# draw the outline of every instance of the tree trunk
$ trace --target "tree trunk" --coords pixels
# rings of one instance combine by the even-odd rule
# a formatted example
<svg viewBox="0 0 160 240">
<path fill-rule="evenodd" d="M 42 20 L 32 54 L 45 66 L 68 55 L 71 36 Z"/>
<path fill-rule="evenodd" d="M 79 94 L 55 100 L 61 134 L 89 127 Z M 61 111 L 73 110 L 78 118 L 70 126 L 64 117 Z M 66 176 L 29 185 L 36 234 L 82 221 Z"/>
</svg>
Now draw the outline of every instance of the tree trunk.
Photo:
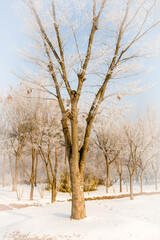
<svg viewBox="0 0 160 240">
<path fill-rule="evenodd" d="M 38 154 L 38 150 L 36 150 L 36 161 L 35 174 L 35 186 L 37 186 L 37 176 L 38 162 L 38 156 L 39 158 Z"/>
<path fill-rule="evenodd" d="M 13 180 L 13 186 L 12 191 L 16 192 L 17 190 L 18 177 L 19 171 L 19 154 L 18 152 L 16 156 L 15 169 L 15 176 Z"/>
<path fill-rule="evenodd" d="M 31 179 L 31 185 L 30 196 L 30 200 L 33 200 L 33 196 L 34 188 L 34 183 Z"/>
<path fill-rule="evenodd" d="M 35 166 L 35 150 L 36 149 L 32 148 L 32 166 L 31 181 L 30 180 L 31 185 L 30 198 L 30 200 L 33 200 L 34 184 L 34 180 Z"/>
<path fill-rule="evenodd" d="M 55 202 L 56 200 L 56 193 L 57 195 L 56 188 L 56 179 L 53 179 L 52 186 L 52 190 L 51 199 L 51 203 Z"/>
<path fill-rule="evenodd" d="M 79 161 L 80 159 L 78 148 L 78 129 L 77 110 L 77 103 L 73 97 L 72 101 L 71 102 L 71 112 L 72 116 L 71 123 L 71 128 L 72 148 L 72 152 L 70 161 L 70 174 L 71 178 L 72 198 L 72 202 L 71 219 L 75 219 L 77 220 L 82 219 L 86 217 L 85 204 L 83 188 L 84 182 L 84 173 L 80 173 Z"/>
<path fill-rule="evenodd" d="M 72 206 L 71 215 L 71 219 L 75 219 L 77 220 L 82 219 L 86 217 L 85 202 L 84 198 L 83 185 L 83 177 L 77 172 L 71 172 L 71 178 L 72 196 Z"/>
<path fill-rule="evenodd" d="M 10 167 L 12 179 L 12 183 L 14 186 L 14 177 L 15 179 L 14 173 L 12 161 L 10 154 L 9 157 Z"/>
<path fill-rule="evenodd" d="M 157 192 L 158 188 L 158 172 L 156 170 L 155 175 L 155 189 Z"/>
<path fill-rule="evenodd" d="M 110 167 L 109 163 L 107 161 L 107 179 L 106 188 L 106 192 L 107 194 L 110 186 L 110 171 L 109 167 Z"/>
<path fill-rule="evenodd" d="M 122 173 L 119 174 L 120 187 L 120 194 L 122 191 Z"/>
<path fill-rule="evenodd" d="M 130 199 L 133 200 L 134 199 L 133 194 L 133 175 L 130 175 Z"/>
<path fill-rule="evenodd" d="M 65 167 L 67 164 L 67 151 L 65 147 Z"/>
<path fill-rule="evenodd" d="M 17 190 L 17 183 L 14 177 L 13 181 L 12 192 L 16 192 Z"/>
<path fill-rule="evenodd" d="M 4 156 L 3 169 L 3 187 L 5 187 L 5 154 L 4 152 Z"/>
<path fill-rule="evenodd" d="M 140 188 L 141 186 L 141 194 L 143 194 L 143 182 L 144 170 L 142 170 L 140 178 L 141 184 Z"/>
</svg>

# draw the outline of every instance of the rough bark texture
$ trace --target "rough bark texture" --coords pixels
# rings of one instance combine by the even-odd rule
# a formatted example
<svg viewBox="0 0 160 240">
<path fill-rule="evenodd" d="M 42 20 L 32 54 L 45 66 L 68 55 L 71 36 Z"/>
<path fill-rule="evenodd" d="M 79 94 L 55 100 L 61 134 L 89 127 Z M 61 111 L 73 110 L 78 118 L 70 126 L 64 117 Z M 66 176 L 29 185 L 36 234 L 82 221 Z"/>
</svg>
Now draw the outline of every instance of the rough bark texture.
<svg viewBox="0 0 160 240">
<path fill-rule="evenodd" d="M 72 153 L 70 161 L 70 174 L 71 178 L 72 198 L 72 203 L 71 218 L 77 220 L 82 219 L 86 217 L 85 204 L 83 188 L 83 172 L 81 173 L 80 174 L 79 163 L 80 158 L 79 160 L 78 142 L 78 131 L 77 108 L 77 103 L 73 97 L 71 104 L 72 103 L 71 109 L 72 117 L 71 123 L 72 149 Z"/>
<path fill-rule="evenodd" d="M 71 219 L 79 220 L 85 218 L 86 216 L 85 204 L 83 188 L 83 178 L 78 172 L 74 170 L 74 167 L 71 171 L 71 176 L 72 194 L 72 206 L 71 215 Z"/>
</svg>

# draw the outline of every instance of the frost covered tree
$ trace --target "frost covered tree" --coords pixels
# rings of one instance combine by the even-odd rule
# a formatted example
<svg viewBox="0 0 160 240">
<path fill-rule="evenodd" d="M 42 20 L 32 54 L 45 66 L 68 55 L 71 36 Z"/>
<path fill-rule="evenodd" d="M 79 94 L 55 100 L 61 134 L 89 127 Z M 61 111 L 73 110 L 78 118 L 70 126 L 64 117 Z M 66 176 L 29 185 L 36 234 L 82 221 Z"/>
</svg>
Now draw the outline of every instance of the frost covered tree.
<svg viewBox="0 0 160 240">
<path fill-rule="evenodd" d="M 118 1 L 102 0 L 95 0 L 91 1 L 83 0 L 78 1 L 74 0 L 67 1 L 61 0 L 24 0 L 21 2 L 25 3 L 23 15 L 26 13 L 26 18 L 29 24 L 28 33 L 30 32 L 33 45 L 33 49 L 24 56 L 29 60 L 37 67 L 32 71 L 27 71 L 23 79 L 33 83 L 36 79 L 38 88 L 45 90 L 58 101 L 62 116 L 61 121 L 65 140 L 65 144 L 69 162 L 72 190 L 72 205 L 71 218 L 76 219 L 83 219 L 86 215 L 83 188 L 84 173 L 92 125 L 100 106 L 107 96 L 116 96 L 119 100 L 122 94 L 128 94 L 128 88 L 132 86 L 135 93 L 135 87 L 138 83 L 128 85 L 125 80 L 122 85 L 119 84 L 115 86 L 115 82 L 127 77 L 132 76 L 132 81 L 134 76 L 139 70 L 140 64 L 139 60 L 147 54 L 147 50 L 151 51 L 148 46 L 149 41 L 148 37 L 151 30 L 159 24 L 159 16 L 157 10 L 159 6 L 159 0 L 122 0 Z M 85 131 L 83 138 L 83 144 L 79 146 L 78 126 L 79 120 L 77 108 L 80 102 L 87 103 L 87 107 Z M 44 83 L 39 81 L 39 74 L 43 71 L 44 75 Z M 66 105 L 64 99 L 68 99 L 68 104 Z M 116 92 L 113 90 L 116 86 Z"/>
<path fill-rule="evenodd" d="M 24 132 L 26 131 L 26 122 L 27 116 L 26 111 L 22 111 L 27 108 L 25 108 L 25 102 L 23 97 L 17 93 L 13 91 L 12 90 L 5 100 L 5 102 L 3 110 L 3 123 L 4 121 L 3 130 L 4 133 L 3 138 L 3 145 L 5 150 L 6 148 L 6 153 L 9 157 L 11 172 L 13 183 L 13 191 L 17 191 L 17 187 L 19 172 L 19 167 L 20 157 L 23 151 L 26 144 L 26 140 L 24 136 Z M 15 163 L 13 163 L 14 158 L 15 159 Z"/>
<path fill-rule="evenodd" d="M 121 180 L 122 174 L 121 176 L 122 170 L 122 166 L 119 166 L 118 162 L 120 158 L 122 161 L 122 152 L 125 146 L 123 139 L 122 129 L 120 129 L 120 125 L 118 125 L 117 120 L 117 114 L 114 114 L 110 112 L 108 115 L 111 117 L 108 121 L 108 117 L 104 115 L 103 116 L 99 115 L 98 120 L 98 121 L 94 126 L 94 131 L 95 135 L 94 142 L 96 147 L 101 150 L 104 156 L 106 163 L 106 174 L 107 178 L 106 183 L 106 193 L 108 193 L 108 190 L 111 185 L 110 172 L 111 163 L 113 166 L 113 163 L 117 162 L 117 166 L 119 171 L 120 181 L 121 182 L 122 178 Z"/>
<path fill-rule="evenodd" d="M 140 115 L 136 121 L 131 121 L 127 123 L 124 123 L 124 131 L 126 136 L 126 140 L 127 146 L 125 150 L 125 159 L 129 174 L 130 178 L 130 195 L 131 201 L 133 198 L 133 178 L 136 172 L 138 165 L 141 165 L 143 160 L 143 166 L 144 168 L 146 154 L 150 147 L 152 146 L 153 140 L 151 134 L 150 136 L 148 130 L 148 126 L 146 123 L 146 118 L 141 116 Z"/>
<path fill-rule="evenodd" d="M 155 190 L 158 190 L 158 175 L 160 166 L 159 153 L 159 141 L 155 141 L 157 142 L 154 142 L 152 146 L 153 152 L 151 163 L 151 167 L 154 173 L 155 183 Z"/>
<path fill-rule="evenodd" d="M 150 139 L 150 144 L 149 146 L 144 153 L 143 156 L 138 165 L 140 169 L 140 183 L 141 193 L 143 193 L 143 179 L 144 173 L 146 170 L 148 168 L 152 166 L 154 173 L 156 173 L 158 168 L 156 167 L 158 166 L 157 164 L 159 161 L 158 154 L 159 156 L 159 135 L 160 131 L 159 126 L 159 121 L 158 121 L 156 116 L 155 111 L 148 110 L 145 121 L 146 135 L 146 139 Z M 157 191 L 157 179 L 155 174 L 155 188 Z"/>
<path fill-rule="evenodd" d="M 123 177 L 122 179 L 123 169 L 124 162 L 123 149 L 117 158 L 115 162 L 115 164 L 119 178 L 119 188 L 121 193 L 122 191 L 122 181 Z"/>
<path fill-rule="evenodd" d="M 24 170 L 26 174 L 29 179 L 31 187 L 30 196 L 30 200 L 33 200 L 33 195 L 35 183 L 35 179 L 38 166 L 38 159 L 39 153 L 42 158 L 46 166 L 47 174 L 49 182 L 52 187 L 52 202 L 55 201 L 56 194 L 56 172 L 54 175 L 52 166 L 53 162 L 53 146 L 56 150 L 56 155 L 55 153 L 56 161 L 56 166 L 55 168 L 57 172 L 57 157 L 58 159 L 57 151 L 56 135 L 59 134 L 61 130 L 58 125 L 57 122 L 59 118 L 58 115 L 59 115 L 56 102 L 55 104 L 50 104 L 50 100 L 46 99 L 45 101 L 45 96 L 43 93 L 43 97 L 38 93 L 32 90 L 25 89 L 26 93 L 23 94 L 25 106 L 23 105 L 23 109 L 21 109 L 21 114 L 27 115 L 27 118 L 23 124 L 25 127 L 23 134 L 23 139 L 24 137 L 26 143 L 25 150 L 31 157 L 31 169 L 27 169 L 27 161 L 23 157 L 21 153 L 20 158 L 23 165 Z M 49 176 L 51 172 L 51 177 Z"/>
<path fill-rule="evenodd" d="M 154 157 L 154 160 L 152 162 L 152 167 L 155 177 L 155 190 L 158 190 L 158 179 L 159 165 L 160 165 L 159 160 L 157 157 L 157 155 L 155 159 Z"/>
<path fill-rule="evenodd" d="M 51 105 L 50 102 L 47 101 L 45 105 L 43 104 L 44 105 L 44 109 L 43 110 L 41 106 L 41 116 L 39 119 L 39 130 L 40 134 L 39 137 L 39 141 L 37 142 L 37 146 L 41 157 L 45 164 L 46 168 L 47 176 L 49 183 L 51 187 L 51 200 L 52 204 L 56 199 L 57 189 L 57 172 L 59 163 L 58 154 L 59 156 L 58 151 L 62 151 L 60 143 L 62 138 L 62 130 L 60 124 L 59 116 L 59 112 L 57 110 L 57 105 L 56 103 Z"/>
</svg>

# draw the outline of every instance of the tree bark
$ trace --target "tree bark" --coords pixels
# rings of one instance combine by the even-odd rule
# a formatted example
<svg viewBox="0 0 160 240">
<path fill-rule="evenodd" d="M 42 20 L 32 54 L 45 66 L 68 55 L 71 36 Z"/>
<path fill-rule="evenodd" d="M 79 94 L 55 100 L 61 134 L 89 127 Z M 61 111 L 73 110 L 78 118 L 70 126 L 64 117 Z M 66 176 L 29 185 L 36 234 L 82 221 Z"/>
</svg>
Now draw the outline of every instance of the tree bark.
<svg viewBox="0 0 160 240">
<path fill-rule="evenodd" d="M 143 194 L 143 182 L 144 170 L 142 170 L 140 178 L 141 182 L 141 194 Z"/>
<path fill-rule="evenodd" d="M 56 187 L 56 179 L 53 179 L 52 186 L 52 190 L 51 199 L 51 203 L 55 202 L 56 200 L 56 194 L 57 196 Z"/>
<path fill-rule="evenodd" d="M 31 187 L 30 196 L 30 200 L 33 200 L 34 184 L 34 180 L 35 166 L 35 150 L 32 146 L 32 166 L 31 181 Z"/>
<path fill-rule="evenodd" d="M 19 154 L 18 152 L 16 156 L 15 167 L 15 176 L 13 180 L 13 186 L 12 191 L 15 192 L 17 191 L 18 175 L 19 173 Z"/>
<path fill-rule="evenodd" d="M 4 152 L 4 156 L 3 167 L 3 187 L 5 187 L 5 166 L 6 168 L 5 164 L 6 166 L 5 161 L 5 154 Z"/>
<path fill-rule="evenodd" d="M 156 170 L 155 175 L 155 189 L 157 192 L 158 188 L 158 172 Z"/>
<path fill-rule="evenodd" d="M 71 215 L 71 219 L 79 220 L 85 218 L 86 216 L 85 204 L 83 188 L 83 178 L 79 172 L 71 170 L 71 178 L 72 196 L 72 206 Z"/>
<path fill-rule="evenodd" d="M 133 200 L 134 199 L 133 194 L 133 175 L 130 175 L 130 199 Z"/>
<path fill-rule="evenodd" d="M 20 135 L 20 131 L 18 127 L 18 147 L 16 155 L 15 168 L 15 175 L 13 181 L 14 179 L 13 184 L 13 186 L 12 191 L 17 191 L 18 176 L 19 174 L 19 162 L 20 156 L 22 152 L 22 150 L 24 146 L 24 141 L 21 145 Z"/>
<path fill-rule="evenodd" d="M 37 186 L 37 175 L 38 163 L 38 158 L 39 160 L 38 156 L 39 158 L 38 151 L 37 149 L 36 152 L 36 160 L 35 173 L 35 186 Z"/>
<path fill-rule="evenodd" d="M 9 157 L 10 167 L 12 179 L 12 183 L 14 186 L 14 171 L 12 161 L 10 154 Z"/>
<path fill-rule="evenodd" d="M 67 150 L 65 148 L 65 167 L 67 164 Z"/>
<path fill-rule="evenodd" d="M 71 103 L 71 112 L 72 116 L 71 125 L 72 148 L 72 152 L 70 161 L 70 174 L 71 178 L 72 198 L 72 202 L 71 219 L 73 219 L 77 220 L 82 219 L 86 217 L 85 204 L 83 188 L 84 181 L 84 175 L 83 170 L 80 174 L 80 169 L 79 164 L 80 158 L 78 148 L 78 131 L 77 108 L 77 103 L 73 96 Z"/>
<path fill-rule="evenodd" d="M 106 192 L 107 194 L 110 186 L 110 166 L 108 162 L 107 163 L 107 179 L 106 188 Z"/>
<path fill-rule="evenodd" d="M 119 174 L 120 187 L 120 194 L 122 191 L 122 173 Z"/>
<path fill-rule="evenodd" d="M 31 184 L 30 197 L 30 201 L 33 200 L 34 187 L 34 183 L 31 179 Z"/>
</svg>

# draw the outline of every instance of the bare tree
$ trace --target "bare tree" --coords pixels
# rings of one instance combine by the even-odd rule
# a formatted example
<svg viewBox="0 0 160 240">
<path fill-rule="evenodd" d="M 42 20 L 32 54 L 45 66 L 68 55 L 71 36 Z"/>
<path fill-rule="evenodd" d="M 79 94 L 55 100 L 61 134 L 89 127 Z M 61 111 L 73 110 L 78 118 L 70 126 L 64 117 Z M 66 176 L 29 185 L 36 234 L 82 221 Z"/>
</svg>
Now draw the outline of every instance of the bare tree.
<svg viewBox="0 0 160 240">
<path fill-rule="evenodd" d="M 143 157 L 138 165 L 141 171 L 140 174 L 140 179 L 141 193 L 143 193 L 143 178 L 145 170 L 149 167 L 152 167 L 153 170 L 155 175 L 155 188 L 157 191 L 157 178 L 159 165 L 159 161 L 158 157 L 159 153 L 159 132 L 160 134 L 159 122 L 156 115 L 157 111 L 154 109 L 150 110 L 152 109 L 148 108 L 145 122 L 146 133 L 146 138 L 150 139 L 150 145 L 146 150 L 143 156 Z"/>
<path fill-rule="evenodd" d="M 119 175 L 120 192 L 122 192 L 122 180 L 123 166 L 123 152 L 121 155 L 120 153 L 115 162 L 115 163 L 118 175 Z"/>
<path fill-rule="evenodd" d="M 55 109 L 53 109 L 53 105 L 52 104 L 52 108 L 46 106 L 45 110 L 48 110 L 43 115 L 41 119 L 41 125 L 40 130 L 41 128 L 41 133 L 38 145 L 38 147 L 41 157 L 45 164 L 47 173 L 48 180 L 52 190 L 51 200 L 52 204 L 56 199 L 57 190 L 56 192 L 57 178 L 57 171 L 59 162 L 58 161 L 58 148 L 61 136 L 61 131 L 62 131 L 58 123 L 58 112 L 56 112 L 56 109 L 57 105 L 55 105 Z M 53 111 L 55 111 L 55 116 L 53 115 Z M 49 104 L 48 102 L 48 106 L 50 106 Z M 51 114 L 52 112 L 52 116 L 50 116 Z"/>
<path fill-rule="evenodd" d="M 61 120 L 69 163 L 72 189 L 72 209 L 71 218 L 76 219 L 81 219 L 86 216 L 83 189 L 84 172 L 92 126 L 94 119 L 101 104 L 106 97 L 116 95 L 120 100 L 120 95 L 129 93 L 120 86 L 115 94 L 109 89 L 113 86 L 111 79 L 119 79 L 132 76 L 138 71 L 136 62 L 146 54 L 146 45 L 143 39 L 152 29 L 158 25 L 160 21 L 155 17 L 155 10 L 160 1 L 152 0 L 148 1 L 142 0 L 123 0 L 112 3 L 106 0 L 80 1 L 73 0 L 69 1 L 58 0 L 43 1 L 24 0 L 29 11 L 31 16 L 27 15 L 27 20 L 31 22 L 30 29 L 33 33 L 32 39 L 34 40 L 35 50 L 32 55 L 25 55 L 29 60 L 45 72 L 45 83 L 38 82 L 38 87 L 45 90 L 58 100 L 59 105 L 62 115 L 62 120 Z M 79 147 L 78 132 L 78 104 L 82 101 L 86 101 L 89 105 L 89 109 L 86 115 L 86 122 L 85 133 L 83 137 L 83 145 Z M 22 78 L 33 83 L 35 79 L 39 79 L 39 73 L 30 74 L 28 71 Z M 91 97 L 86 98 L 82 93 L 89 92 L 90 87 L 94 87 Z M 64 98 L 68 98 L 70 103 L 68 108 L 65 103 Z M 125 83 L 126 87 L 129 86 Z"/>
<path fill-rule="evenodd" d="M 157 157 L 156 160 L 155 158 L 153 162 L 152 160 L 152 168 L 154 172 L 155 178 L 155 190 L 158 190 L 158 179 L 159 165 L 159 160 Z"/>
<path fill-rule="evenodd" d="M 18 178 L 19 172 L 19 164 L 20 156 L 26 143 L 25 144 L 25 139 L 23 136 L 23 134 L 25 130 L 25 126 L 26 116 L 23 111 L 23 107 L 24 102 L 23 99 L 20 100 L 19 94 L 13 93 L 12 91 L 5 100 L 5 107 L 3 113 L 3 117 L 5 122 L 4 126 L 4 130 L 5 132 L 3 142 L 4 142 L 4 146 L 6 150 L 6 153 L 9 157 L 10 162 L 11 172 L 13 183 L 13 191 L 16 191 L 17 187 Z M 15 157 L 15 163 L 13 164 L 12 160 L 14 159 Z"/>
<path fill-rule="evenodd" d="M 151 163 L 153 171 L 154 171 L 155 177 L 155 190 L 158 190 L 158 180 L 159 162 L 159 148 L 160 140 L 159 138 L 160 134 L 159 121 L 157 119 L 156 112 L 155 110 L 151 111 L 149 108 L 148 113 L 148 125 L 149 133 L 153 141 L 152 142 L 152 152 L 151 150 L 152 156 L 151 155 L 152 160 Z"/>
<path fill-rule="evenodd" d="M 51 168 L 51 173 L 53 173 L 53 170 L 51 160 L 51 156 L 54 139 L 54 130 L 52 130 L 57 128 L 56 132 L 57 134 L 58 129 L 58 125 L 56 125 L 56 122 L 58 118 L 57 104 L 55 105 L 52 104 L 50 107 L 50 103 L 46 100 L 46 101 L 39 96 L 41 95 L 37 96 L 36 95 L 33 91 L 28 93 L 28 98 L 26 99 L 28 103 L 29 109 L 27 112 L 28 114 L 28 120 L 26 124 L 26 130 L 24 133 L 24 137 L 27 141 L 26 147 L 31 151 L 31 160 L 32 164 L 31 169 L 31 173 L 28 172 L 26 165 L 21 154 L 21 160 L 23 164 L 24 168 L 25 171 L 30 180 L 31 188 L 30 196 L 30 200 L 33 200 L 33 193 L 34 189 L 37 166 L 38 153 L 40 153 L 46 165 L 47 171 L 47 177 L 49 172 L 48 167 L 49 165 Z M 55 184 L 55 176 L 53 176 L 54 181 L 50 181 L 51 178 L 49 178 L 49 181 Z M 52 202 L 55 201 L 55 197 L 52 193 Z M 53 194 L 55 190 L 55 189 L 53 188 L 52 192 Z M 36 102 L 34 98 L 34 97 L 37 97 Z M 57 154 L 56 155 L 56 164 L 57 162 Z M 57 170 L 57 163 L 56 165 L 56 172 Z M 50 116 L 51 114 L 50 113 L 52 112 L 52 116 Z M 57 153 L 57 147 L 56 148 L 56 153 Z M 55 115 L 57 117 L 54 117 L 54 113 Z M 48 159 L 47 161 L 45 160 Z"/>
<path fill-rule="evenodd" d="M 99 116 L 99 122 L 98 122 L 100 127 L 95 127 L 96 129 L 94 130 L 95 134 L 95 142 L 94 140 L 96 147 L 97 147 L 102 151 L 105 158 L 106 164 L 106 173 L 107 177 L 106 186 L 106 193 L 108 193 L 108 190 L 111 185 L 110 172 L 110 165 L 112 164 L 120 158 L 120 154 L 122 151 L 124 147 L 124 144 L 122 144 L 121 137 L 119 130 L 116 124 L 115 123 L 116 120 L 111 119 L 113 120 L 113 121 L 105 123 L 105 118 L 102 118 L 102 120 Z M 120 173 L 120 169 L 118 168 L 119 169 L 119 173 Z"/>
<path fill-rule="evenodd" d="M 146 123 L 146 118 L 144 117 L 138 117 L 138 119 L 134 122 L 126 123 L 124 126 L 124 133 L 125 131 L 127 145 L 125 157 L 126 158 L 126 162 L 128 169 L 130 177 L 130 198 L 133 199 L 133 178 L 137 169 L 138 164 L 139 165 L 142 165 L 142 159 L 144 159 L 149 148 L 152 144 L 153 140 L 151 136 L 149 136 L 148 131 L 148 129 Z"/>
</svg>

